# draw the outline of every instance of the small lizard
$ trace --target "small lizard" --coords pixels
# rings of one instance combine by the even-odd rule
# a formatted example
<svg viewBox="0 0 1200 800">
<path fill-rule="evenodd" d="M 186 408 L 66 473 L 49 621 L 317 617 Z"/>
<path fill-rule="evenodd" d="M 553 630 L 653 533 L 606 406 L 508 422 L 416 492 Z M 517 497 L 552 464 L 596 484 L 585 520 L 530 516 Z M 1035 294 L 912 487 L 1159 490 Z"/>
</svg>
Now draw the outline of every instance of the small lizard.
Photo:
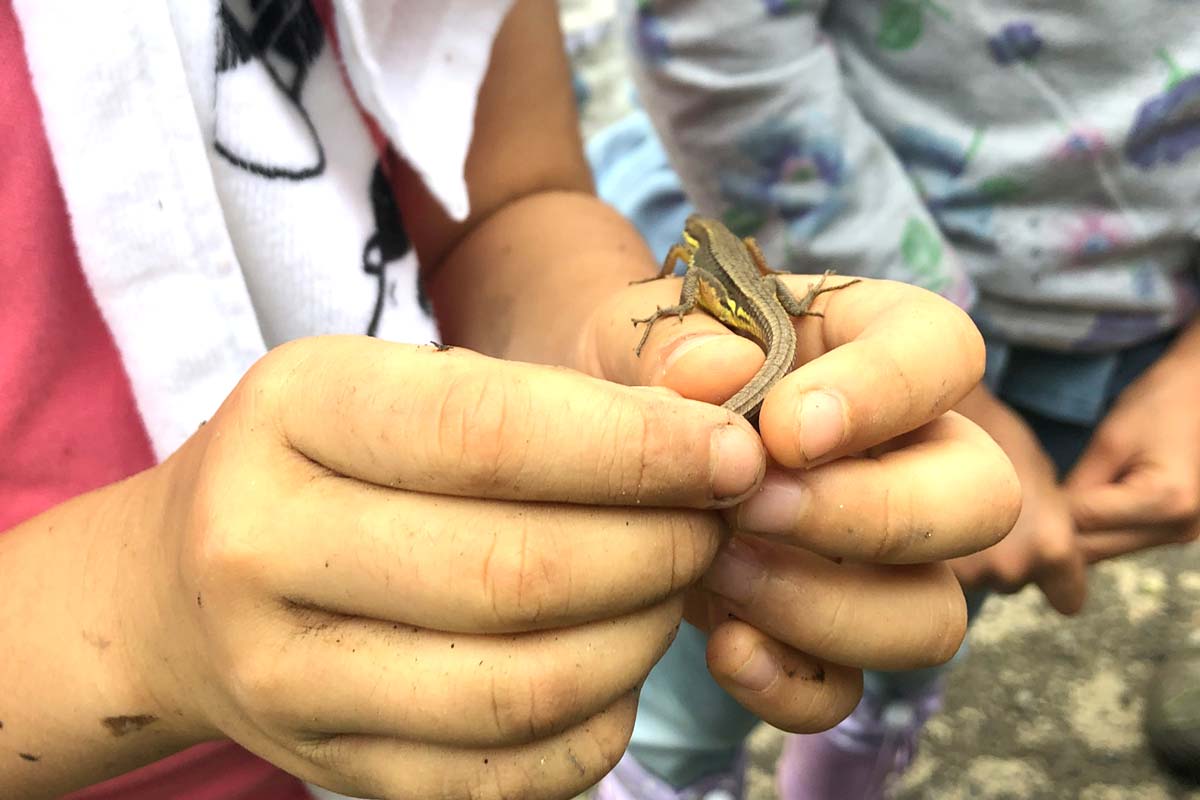
<svg viewBox="0 0 1200 800">
<path fill-rule="evenodd" d="M 756 342 L 766 353 L 765 363 L 746 385 L 724 403 L 724 407 L 755 422 L 763 400 L 773 385 L 791 370 L 795 357 L 797 337 L 790 317 L 824 316 L 809 309 L 820 294 L 844 288 L 859 281 L 855 279 L 836 286 L 824 286 L 825 279 L 834 273 L 827 271 L 800 299 L 796 298 L 778 276 L 784 273 L 770 268 L 753 237 L 739 238 L 718 220 L 692 215 L 686 221 L 681 242 L 668 251 L 659 275 L 634 283 L 642 283 L 670 276 L 677 260 L 687 264 L 679 304 L 668 308 L 657 308 L 654 314 L 644 319 L 633 319 L 634 325 L 645 324 L 646 328 L 635 350 L 639 357 L 655 322 L 669 316 L 682 317 L 698 306 L 730 329 Z"/>
</svg>

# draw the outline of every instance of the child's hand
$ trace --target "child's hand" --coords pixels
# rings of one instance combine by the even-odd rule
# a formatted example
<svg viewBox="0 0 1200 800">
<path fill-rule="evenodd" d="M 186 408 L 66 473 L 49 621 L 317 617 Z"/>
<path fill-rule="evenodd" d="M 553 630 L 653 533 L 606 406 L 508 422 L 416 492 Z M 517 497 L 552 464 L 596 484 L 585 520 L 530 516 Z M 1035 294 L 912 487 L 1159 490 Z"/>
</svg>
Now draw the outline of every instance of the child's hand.
<svg viewBox="0 0 1200 800">
<path fill-rule="evenodd" d="M 903 669 L 943 662 L 957 650 L 965 630 L 965 603 L 953 572 L 940 561 L 990 547 L 1010 529 L 1019 509 L 1019 487 L 1011 466 L 995 443 L 973 423 L 948 411 L 979 381 L 983 366 L 982 339 L 966 315 L 934 294 L 899 283 L 868 281 L 822 296 L 817 307 L 826 317 L 798 320 L 798 367 L 767 396 L 760 415 L 761 436 L 774 462 L 761 492 L 730 515 L 735 528 L 760 534 L 732 539 L 704 581 L 705 590 L 690 594 L 688 619 L 712 631 L 708 655 L 712 675 L 745 706 L 776 726 L 809 731 L 832 725 L 853 708 L 860 694 L 860 677 L 856 667 Z M 703 313 L 657 325 L 640 359 L 631 352 L 639 334 L 627 321 L 678 298 L 679 282 L 665 281 L 636 287 L 615 297 L 597 330 L 596 359 L 602 373 L 612 379 L 661 384 L 716 403 L 733 394 L 763 362 L 762 352 Z M 811 278 L 788 279 L 801 294 Z"/>
<path fill-rule="evenodd" d="M 1193 541 L 1200 535 L 1200 348 L 1185 340 L 1124 391 L 1096 431 L 1089 446 L 1066 481 L 1072 511 L 1082 535 L 1082 547 L 1089 561 L 1097 561 L 1155 546 Z M 1193 340 L 1200 328 L 1194 324 L 1191 334 Z"/>
<path fill-rule="evenodd" d="M 459 349 L 441 352 L 357 338 L 326 337 L 287 344 L 258 363 L 210 421 L 151 477 L 151 501 L 140 506 L 149 541 L 122 617 L 144 642 L 141 663 L 166 728 L 194 741 L 226 735 L 295 774 L 340 792 L 373 797 L 569 797 L 598 780 L 620 757 L 632 728 L 638 688 L 672 639 L 682 611 L 681 591 L 705 570 L 719 545 L 721 519 L 705 509 L 737 502 L 759 482 L 765 463 L 759 441 L 749 423 L 720 409 L 655 390 L 626 388 L 562 369 L 502 362 Z"/>
<path fill-rule="evenodd" d="M 985 587 L 1003 592 L 1015 592 L 1031 582 L 1039 587 L 1053 608 L 1064 614 L 1075 614 L 1082 608 L 1087 592 L 1086 564 L 1066 493 L 1058 481 L 1054 465 L 1027 424 L 1001 401 L 980 385 L 957 409 L 978 424 L 995 439 L 1011 460 L 1021 483 L 1023 499 L 1021 512 L 1013 529 L 1001 542 L 983 551 L 956 559 L 951 564 L 962 585 L 968 589 Z"/>
</svg>

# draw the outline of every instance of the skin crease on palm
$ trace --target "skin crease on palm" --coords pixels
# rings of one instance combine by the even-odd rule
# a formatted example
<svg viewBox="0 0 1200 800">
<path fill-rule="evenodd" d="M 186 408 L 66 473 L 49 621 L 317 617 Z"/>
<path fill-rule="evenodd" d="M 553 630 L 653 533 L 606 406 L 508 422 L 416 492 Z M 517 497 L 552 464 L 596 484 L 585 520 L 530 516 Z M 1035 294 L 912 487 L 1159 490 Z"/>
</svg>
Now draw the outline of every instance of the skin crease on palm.
<svg viewBox="0 0 1200 800">
<path fill-rule="evenodd" d="M 16 705 L 5 706 L 4 735 L 40 760 L 0 759 L 0 795 L 50 798 L 211 739 L 229 737 L 293 774 L 343 793 L 384 798 L 568 798 L 596 781 L 617 761 L 631 732 L 638 686 L 669 644 L 683 614 L 710 632 L 709 667 L 744 706 L 784 729 L 815 730 L 835 724 L 858 701 L 861 667 L 900 669 L 941 662 L 956 650 L 966 625 L 961 592 L 945 561 L 998 542 L 1016 518 L 1020 495 L 1010 462 L 978 426 L 950 410 L 975 386 L 983 369 L 983 342 L 963 312 L 925 290 L 868 280 L 820 299 L 825 318 L 798 322 L 798 366 L 765 398 L 759 430 L 719 407 L 763 362 L 759 349 L 700 313 L 657 326 L 639 359 L 631 320 L 678 298 L 678 281 L 629 286 L 655 270 L 657 261 L 627 222 L 592 196 L 552 1 L 519 0 L 501 31 L 481 94 L 467 174 L 473 215 L 452 222 L 411 175 L 402 175 L 399 194 L 449 352 L 352 337 L 317 337 L 284 344 L 255 364 L 208 423 L 161 465 L 58 506 L 0 536 L 0 639 L 11 644 L 0 678 Z M 112 716 L 153 720 L 121 737 L 96 722 Z M 801 293 L 813 277 L 795 276 L 788 284 Z"/>
</svg>

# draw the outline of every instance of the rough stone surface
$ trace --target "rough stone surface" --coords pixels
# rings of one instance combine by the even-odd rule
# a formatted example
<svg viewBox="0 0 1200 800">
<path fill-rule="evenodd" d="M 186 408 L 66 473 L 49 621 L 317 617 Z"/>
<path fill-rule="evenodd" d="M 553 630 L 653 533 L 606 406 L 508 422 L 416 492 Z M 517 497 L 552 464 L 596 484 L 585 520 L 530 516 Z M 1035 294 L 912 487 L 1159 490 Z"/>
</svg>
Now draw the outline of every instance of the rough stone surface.
<svg viewBox="0 0 1200 800">
<path fill-rule="evenodd" d="M 1162 550 L 1113 562 L 1093 569 L 1089 603 L 1082 615 L 1068 620 L 1051 612 L 1035 589 L 990 600 L 970 636 L 971 652 L 949 679 L 945 709 L 931 720 L 922 736 L 918 760 L 892 793 L 897 800 L 945 799 L 1094 800 L 1200 800 L 1200 787 L 1191 786 L 1167 773 L 1148 750 L 1142 726 L 1145 690 L 1157 663 L 1173 648 L 1189 642 L 1200 628 L 1200 545 Z M 764 726 L 751 740 L 753 777 L 750 800 L 774 800 L 776 795 L 768 775 L 780 750 L 782 734 Z"/>
</svg>

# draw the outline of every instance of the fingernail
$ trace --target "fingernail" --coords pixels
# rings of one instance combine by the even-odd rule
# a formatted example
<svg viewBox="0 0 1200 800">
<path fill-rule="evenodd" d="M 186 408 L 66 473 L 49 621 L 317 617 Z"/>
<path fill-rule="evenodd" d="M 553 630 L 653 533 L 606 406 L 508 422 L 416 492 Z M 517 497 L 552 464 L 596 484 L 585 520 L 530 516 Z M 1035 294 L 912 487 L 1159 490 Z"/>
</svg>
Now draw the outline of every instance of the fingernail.
<svg viewBox="0 0 1200 800">
<path fill-rule="evenodd" d="M 793 477 L 775 473 L 768 473 L 759 490 L 737 509 L 736 522 L 739 530 L 770 534 L 788 534 L 794 531 L 810 500 L 811 492 L 803 483 Z"/>
<path fill-rule="evenodd" d="M 662 362 L 664 371 L 680 359 L 686 353 L 724 338 L 722 335 L 703 333 L 690 333 L 682 336 L 668 344 L 664 350 Z"/>
<path fill-rule="evenodd" d="M 661 383 L 676 363 L 688 353 L 713 341 L 724 337 L 716 334 L 700 333 L 684 333 L 666 342 L 659 348 L 658 357 L 639 359 L 639 377 L 644 383 L 653 384 Z"/>
<path fill-rule="evenodd" d="M 711 440 L 711 461 L 710 476 L 714 498 L 720 500 L 740 497 L 753 488 L 759 479 L 765 467 L 763 450 L 757 436 L 738 425 L 726 424 L 714 431 Z"/>
<path fill-rule="evenodd" d="M 806 460 L 813 461 L 830 452 L 844 440 L 846 430 L 844 406 L 840 398 L 830 392 L 822 391 L 812 391 L 804 395 L 801 401 L 799 416 L 799 446 Z"/>
<path fill-rule="evenodd" d="M 702 582 L 707 589 L 739 605 L 749 604 L 755 596 L 757 585 L 766 573 L 764 567 L 752 549 L 733 538 L 722 549 L 705 575 Z"/>
<path fill-rule="evenodd" d="M 757 646 L 745 663 L 731 677 L 733 681 L 745 689 L 756 692 L 764 691 L 777 681 L 780 674 L 780 668 L 774 657 L 761 646 Z"/>
</svg>

